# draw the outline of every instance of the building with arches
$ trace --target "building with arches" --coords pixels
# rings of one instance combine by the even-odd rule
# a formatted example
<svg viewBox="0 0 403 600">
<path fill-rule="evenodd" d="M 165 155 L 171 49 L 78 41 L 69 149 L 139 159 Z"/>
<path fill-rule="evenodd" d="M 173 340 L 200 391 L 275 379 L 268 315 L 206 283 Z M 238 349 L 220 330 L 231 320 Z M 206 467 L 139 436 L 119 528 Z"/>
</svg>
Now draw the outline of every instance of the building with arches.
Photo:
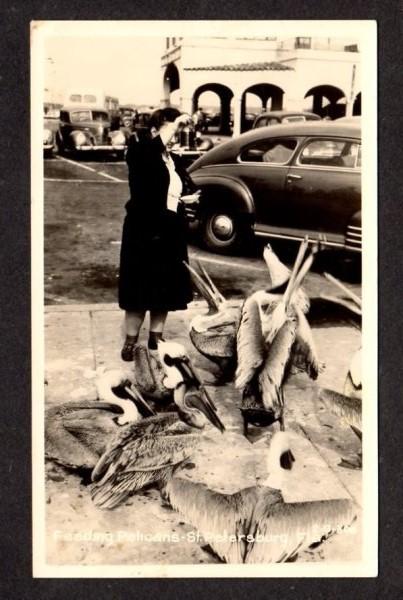
<svg viewBox="0 0 403 600">
<path fill-rule="evenodd" d="M 344 39 L 299 37 L 288 39 L 273 38 L 226 38 L 222 37 L 198 38 L 166 38 L 166 49 L 162 57 L 163 105 L 170 105 L 175 92 L 175 102 L 180 105 L 181 110 L 192 114 L 200 105 L 200 98 L 207 91 L 216 94 L 221 113 L 220 134 L 231 134 L 231 120 L 233 133 L 237 134 L 245 130 L 246 116 L 251 103 L 260 110 L 309 110 L 323 117 L 334 118 L 361 114 L 360 69 L 360 55 L 358 45 L 352 40 Z"/>
</svg>

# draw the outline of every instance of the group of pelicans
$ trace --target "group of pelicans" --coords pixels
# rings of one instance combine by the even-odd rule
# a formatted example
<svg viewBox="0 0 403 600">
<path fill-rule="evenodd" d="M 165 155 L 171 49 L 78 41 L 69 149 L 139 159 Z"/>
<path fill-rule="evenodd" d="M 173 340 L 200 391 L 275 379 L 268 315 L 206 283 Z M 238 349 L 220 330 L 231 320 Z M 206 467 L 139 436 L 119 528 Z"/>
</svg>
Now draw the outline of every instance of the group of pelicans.
<svg viewBox="0 0 403 600">
<path fill-rule="evenodd" d="M 190 339 L 198 351 L 217 365 L 220 373 L 215 384 L 234 381 L 240 395 L 240 408 L 244 425 L 244 435 L 248 437 L 250 426 L 261 427 L 275 426 L 267 452 L 267 479 L 255 486 L 242 489 L 233 494 L 225 494 L 178 476 L 201 441 L 200 431 L 208 422 L 225 435 L 225 425 L 210 394 L 193 367 L 186 347 L 174 341 L 160 341 L 156 352 L 139 343 L 134 349 L 133 368 L 128 372 L 119 369 L 106 371 L 97 377 L 98 400 L 67 402 L 47 409 L 45 433 L 47 459 L 86 476 L 94 505 L 101 509 L 113 509 L 125 502 L 130 495 L 152 485 L 159 487 L 163 500 L 180 513 L 185 520 L 201 532 L 213 532 L 218 536 L 209 542 L 212 551 L 223 561 L 233 563 L 265 563 L 295 560 L 299 552 L 350 526 L 356 516 L 356 509 L 352 500 L 344 499 L 291 503 L 284 502 L 281 489 L 295 462 L 285 421 L 284 385 L 292 373 L 303 372 L 315 380 L 324 367 L 318 357 L 310 327 L 306 317 L 311 303 L 301 285 L 321 245 L 302 242 L 291 272 L 278 258 L 269 245 L 264 248 L 264 259 L 268 268 L 268 287 L 250 295 L 240 308 L 230 307 L 201 264 L 189 268 L 195 286 L 208 303 L 209 313 L 196 316 L 190 323 Z M 318 395 L 323 405 L 342 418 L 361 438 L 361 381 L 358 369 L 361 360 L 357 354 L 347 377 L 344 394 L 321 388 Z M 338 281 L 331 278 L 342 289 L 348 299 L 329 298 L 361 313 L 361 300 Z M 360 467 L 360 456 L 355 463 L 345 460 L 345 466 Z"/>
</svg>

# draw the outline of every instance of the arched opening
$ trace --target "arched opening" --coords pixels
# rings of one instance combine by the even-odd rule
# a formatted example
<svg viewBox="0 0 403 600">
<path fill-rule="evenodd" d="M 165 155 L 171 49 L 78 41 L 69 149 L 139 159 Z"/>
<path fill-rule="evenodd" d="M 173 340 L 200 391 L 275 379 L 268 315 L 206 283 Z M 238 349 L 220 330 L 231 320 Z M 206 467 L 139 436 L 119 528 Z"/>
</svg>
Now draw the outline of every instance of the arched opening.
<svg viewBox="0 0 403 600">
<path fill-rule="evenodd" d="M 362 92 L 358 93 L 354 101 L 353 106 L 353 116 L 361 116 L 361 93 Z"/>
<path fill-rule="evenodd" d="M 328 85 L 321 85 L 312 88 L 305 94 L 304 98 L 310 100 L 310 105 L 308 109 L 312 112 L 317 114 L 323 118 L 328 118 L 332 120 L 345 116 L 346 112 L 346 103 L 347 101 L 344 92 L 340 89 L 334 86 Z"/>
<path fill-rule="evenodd" d="M 202 107 L 203 112 L 207 115 L 206 126 L 208 131 L 225 135 L 231 135 L 231 101 L 233 94 L 231 89 L 224 85 L 216 83 L 209 83 L 203 85 L 196 89 L 193 95 L 193 112 Z"/>
<path fill-rule="evenodd" d="M 279 87 L 275 85 L 264 83 L 253 85 L 246 89 L 242 95 L 241 116 L 241 132 L 246 131 L 252 127 L 254 119 L 259 113 L 268 110 L 282 110 L 284 91 Z"/>
<path fill-rule="evenodd" d="M 171 102 L 171 93 L 180 88 L 180 84 L 179 71 L 174 63 L 169 63 L 166 68 L 164 74 L 163 84 L 165 103 L 170 104 Z"/>
</svg>

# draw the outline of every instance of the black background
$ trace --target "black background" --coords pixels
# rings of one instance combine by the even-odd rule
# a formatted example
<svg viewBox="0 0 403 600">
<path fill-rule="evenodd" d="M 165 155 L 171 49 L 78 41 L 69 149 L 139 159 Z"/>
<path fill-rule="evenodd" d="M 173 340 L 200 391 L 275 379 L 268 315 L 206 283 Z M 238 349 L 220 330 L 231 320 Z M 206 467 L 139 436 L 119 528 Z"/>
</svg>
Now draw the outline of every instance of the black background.
<svg viewBox="0 0 403 600">
<path fill-rule="evenodd" d="M 401 63 L 402 5 L 398 0 L 388 2 L 341 0 L 330 2 L 287 0 L 211 1 L 149 0 L 145 2 L 100 0 L 96 2 L 43 0 L 3 5 L 0 9 L 0 107 L 0 296 L 0 441 L 1 445 L 0 462 L 0 596 L 7 600 L 66 598 L 70 596 L 105 599 L 204 597 L 237 598 L 250 597 L 254 600 L 271 600 L 287 598 L 325 600 L 342 598 L 369 599 L 378 598 L 403 599 L 402 516 L 403 490 L 401 464 L 403 419 L 401 326 L 401 272 L 403 236 L 401 177 L 402 163 L 399 133 L 402 137 L 402 67 Z M 29 21 L 54 19 L 109 19 L 114 20 L 147 19 L 271 19 L 376 19 L 378 23 L 379 188 L 379 409 L 380 530 L 379 577 L 375 579 L 208 579 L 158 580 L 32 579 L 31 476 L 31 409 L 30 234 L 30 150 Z"/>
</svg>

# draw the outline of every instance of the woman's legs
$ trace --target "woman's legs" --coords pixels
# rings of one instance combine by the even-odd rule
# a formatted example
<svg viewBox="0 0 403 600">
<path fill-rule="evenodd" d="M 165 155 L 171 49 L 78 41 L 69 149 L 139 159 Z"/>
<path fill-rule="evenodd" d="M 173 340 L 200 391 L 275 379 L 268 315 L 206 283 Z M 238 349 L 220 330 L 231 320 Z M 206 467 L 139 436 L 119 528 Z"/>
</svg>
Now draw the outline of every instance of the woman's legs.
<svg viewBox="0 0 403 600">
<path fill-rule="evenodd" d="M 135 311 L 137 312 L 125 311 L 125 323 L 126 335 L 131 337 L 135 336 L 138 337 L 140 329 L 143 323 L 145 316 L 145 311 Z"/>
<path fill-rule="evenodd" d="M 121 354 L 122 360 L 129 362 L 133 360 L 133 351 L 134 347 L 137 342 L 140 329 L 144 320 L 145 315 L 145 311 L 137 312 L 125 311 L 125 323 L 126 337 L 124 345 L 122 349 Z"/>
<path fill-rule="evenodd" d="M 166 321 L 167 315 L 167 311 L 150 311 L 150 330 L 149 337 L 148 346 L 150 350 L 157 350 L 158 341 L 162 339 L 163 329 Z"/>
</svg>

